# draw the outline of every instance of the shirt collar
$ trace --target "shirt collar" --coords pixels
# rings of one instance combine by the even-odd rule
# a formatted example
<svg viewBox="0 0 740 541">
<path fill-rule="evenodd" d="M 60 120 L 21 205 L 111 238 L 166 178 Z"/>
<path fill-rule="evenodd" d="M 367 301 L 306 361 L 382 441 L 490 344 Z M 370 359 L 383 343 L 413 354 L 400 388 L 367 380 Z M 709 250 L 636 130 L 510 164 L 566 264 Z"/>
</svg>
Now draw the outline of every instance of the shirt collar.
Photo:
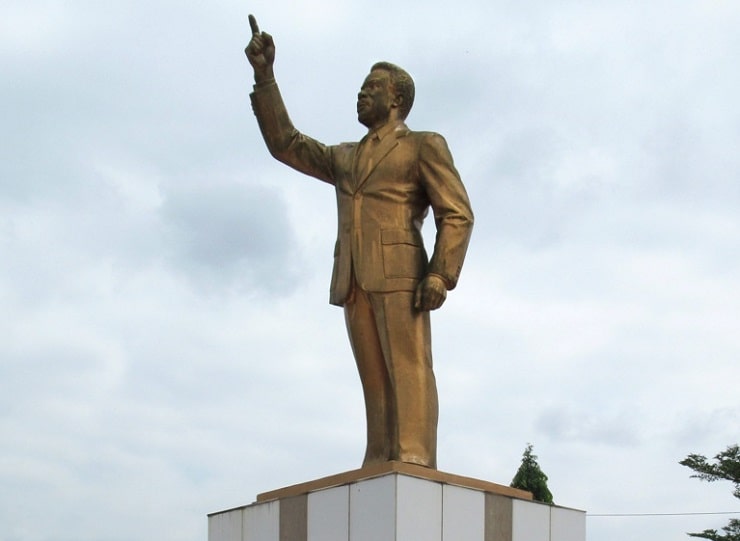
<svg viewBox="0 0 740 541">
<path fill-rule="evenodd" d="M 367 136 L 367 140 L 375 139 L 378 141 L 382 141 L 385 137 L 394 131 L 398 128 L 403 125 L 402 121 L 398 120 L 398 121 L 389 122 L 385 124 L 376 130 L 370 131 Z"/>
</svg>

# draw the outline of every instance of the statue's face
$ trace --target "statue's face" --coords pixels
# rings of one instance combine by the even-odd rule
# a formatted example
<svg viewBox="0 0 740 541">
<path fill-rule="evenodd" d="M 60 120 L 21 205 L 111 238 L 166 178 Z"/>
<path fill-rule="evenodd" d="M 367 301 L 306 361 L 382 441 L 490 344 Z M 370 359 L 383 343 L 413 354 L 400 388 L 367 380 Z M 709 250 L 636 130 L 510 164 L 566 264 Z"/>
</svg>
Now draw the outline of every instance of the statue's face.
<svg viewBox="0 0 740 541">
<path fill-rule="evenodd" d="M 357 104 L 358 121 L 370 129 L 380 126 L 388 121 L 393 104 L 394 95 L 389 73 L 384 70 L 374 70 L 367 77 L 364 82 L 358 95 Z"/>
</svg>

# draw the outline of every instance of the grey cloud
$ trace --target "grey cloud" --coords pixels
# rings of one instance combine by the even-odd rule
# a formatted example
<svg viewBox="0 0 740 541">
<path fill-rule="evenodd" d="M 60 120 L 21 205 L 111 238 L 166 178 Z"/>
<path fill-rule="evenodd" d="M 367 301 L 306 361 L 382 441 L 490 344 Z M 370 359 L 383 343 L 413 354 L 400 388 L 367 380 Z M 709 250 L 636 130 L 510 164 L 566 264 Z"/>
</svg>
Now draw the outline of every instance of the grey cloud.
<svg viewBox="0 0 740 541">
<path fill-rule="evenodd" d="M 182 269 L 197 284 L 210 290 L 251 288 L 284 295 L 293 290 L 302 256 L 288 220 L 287 209 L 277 190 L 233 184 L 220 184 L 186 189 L 170 188 L 166 193 L 161 212 L 164 226 L 168 232 L 172 260 L 176 268 Z"/>
<path fill-rule="evenodd" d="M 718 436 L 729 442 L 737 441 L 737 427 L 740 423 L 740 409 L 723 408 L 718 410 L 702 411 L 692 411 L 684 412 L 681 419 L 675 420 L 672 429 L 670 442 L 678 448 L 683 455 L 691 453 L 704 453 L 708 455 L 716 453 L 720 450 L 712 448 Z"/>
<path fill-rule="evenodd" d="M 579 441 L 584 443 L 614 445 L 619 446 L 632 446 L 639 443 L 640 439 L 636 431 L 632 420 L 624 416 L 620 417 L 610 417 L 606 415 L 600 415 L 595 412 L 585 413 L 575 413 L 566 409 L 556 407 L 540 414 L 535 423 L 535 428 L 552 438 L 559 441 Z"/>
</svg>

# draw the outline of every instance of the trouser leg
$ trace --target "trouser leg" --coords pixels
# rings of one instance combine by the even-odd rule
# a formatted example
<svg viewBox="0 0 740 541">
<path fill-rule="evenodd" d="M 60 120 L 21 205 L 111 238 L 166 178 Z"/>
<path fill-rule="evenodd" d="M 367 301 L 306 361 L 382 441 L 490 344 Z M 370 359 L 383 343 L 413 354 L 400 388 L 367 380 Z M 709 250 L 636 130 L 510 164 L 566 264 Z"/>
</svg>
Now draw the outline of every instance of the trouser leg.
<svg viewBox="0 0 740 541">
<path fill-rule="evenodd" d="M 395 413 L 396 408 L 384 355 L 380 344 L 373 307 L 367 293 L 356 287 L 351 299 L 344 307 L 345 317 L 350 342 L 356 362 L 363 390 L 366 412 L 367 442 L 363 466 L 375 463 L 391 460 L 391 450 L 397 447 Z"/>
<path fill-rule="evenodd" d="M 389 376 L 393 396 L 395 400 L 397 445 L 391 452 L 391 459 L 436 468 L 436 454 L 438 411 L 438 400 L 436 384 L 432 363 L 430 319 L 429 312 L 420 312 L 413 307 L 413 292 L 395 292 L 383 294 L 371 294 L 375 311 L 378 333 Z"/>
</svg>

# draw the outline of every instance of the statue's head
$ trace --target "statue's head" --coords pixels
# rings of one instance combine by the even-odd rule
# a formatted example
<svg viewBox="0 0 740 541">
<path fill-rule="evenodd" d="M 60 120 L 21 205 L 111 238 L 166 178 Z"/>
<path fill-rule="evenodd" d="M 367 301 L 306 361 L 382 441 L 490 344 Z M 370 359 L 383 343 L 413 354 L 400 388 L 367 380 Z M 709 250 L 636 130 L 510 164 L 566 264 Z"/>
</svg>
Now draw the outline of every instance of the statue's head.
<svg viewBox="0 0 740 541">
<path fill-rule="evenodd" d="M 371 72 L 365 80 L 358 96 L 357 112 L 359 121 L 370 129 L 387 122 L 391 117 L 403 120 L 408 116 L 414 101 L 415 89 L 413 80 L 405 70 L 393 64 L 386 62 L 378 62 L 371 67 Z"/>
<path fill-rule="evenodd" d="M 415 86 L 412 77 L 404 70 L 398 66 L 388 62 L 378 62 L 372 66 L 371 71 L 378 70 L 382 70 L 388 72 L 390 77 L 390 81 L 396 95 L 401 96 L 402 102 L 399 107 L 399 118 L 405 121 L 413 105 L 415 94 Z"/>
</svg>

